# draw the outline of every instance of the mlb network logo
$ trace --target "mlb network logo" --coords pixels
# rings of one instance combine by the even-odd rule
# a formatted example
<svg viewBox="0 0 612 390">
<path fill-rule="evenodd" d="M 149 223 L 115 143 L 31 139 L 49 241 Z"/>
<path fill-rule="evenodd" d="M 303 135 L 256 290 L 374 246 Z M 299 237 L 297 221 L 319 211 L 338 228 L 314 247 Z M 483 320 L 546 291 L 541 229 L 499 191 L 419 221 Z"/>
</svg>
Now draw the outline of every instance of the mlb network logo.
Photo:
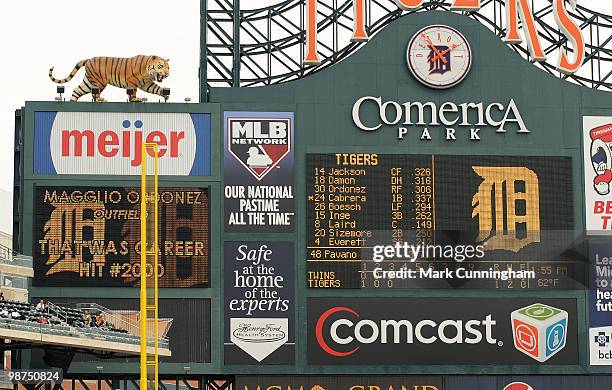
<svg viewBox="0 0 612 390">
<path fill-rule="evenodd" d="M 227 150 L 254 178 L 260 181 L 269 173 L 291 152 L 293 140 L 293 115 L 289 113 L 253 113 L 245 116 L 246 113 L 225 112 L 227 135 Z"/>
<path fill-rule="evenodd" d="M 511 318 L 513 333 L 514 344 L 515 348 L 539 362 L 544 362 L 563 349 L 566 343 L 568 316 L 566 311 L 542 304 L 538 303 L 516 310 L 511 313 Z"/>
</svg>

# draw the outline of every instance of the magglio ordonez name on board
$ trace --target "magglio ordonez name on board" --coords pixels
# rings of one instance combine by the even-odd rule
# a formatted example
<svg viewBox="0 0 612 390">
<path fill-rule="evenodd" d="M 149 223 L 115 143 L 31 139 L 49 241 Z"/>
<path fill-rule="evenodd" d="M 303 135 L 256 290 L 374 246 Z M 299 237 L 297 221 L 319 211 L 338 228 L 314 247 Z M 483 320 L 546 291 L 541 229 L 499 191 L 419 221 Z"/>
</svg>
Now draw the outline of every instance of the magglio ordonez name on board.
<svg viewBox="0 0 612 390">
<path fill-rule="evenodd" d="M 504 281 L 512 279 L 536 279 L 535 271 L 523 270 L 502 270 L 491 268 L 487 270 L 472 270 L 461 267 L 462 268 L 452 269 L 446 268 L 442 270 L 435 270 L 431 268 L 408 269 L 406 265 L 398 270 L 385 270 L 380 267 L 374 268 L 372 272 L 375 279 L 500 279 Z"/>
</svg>

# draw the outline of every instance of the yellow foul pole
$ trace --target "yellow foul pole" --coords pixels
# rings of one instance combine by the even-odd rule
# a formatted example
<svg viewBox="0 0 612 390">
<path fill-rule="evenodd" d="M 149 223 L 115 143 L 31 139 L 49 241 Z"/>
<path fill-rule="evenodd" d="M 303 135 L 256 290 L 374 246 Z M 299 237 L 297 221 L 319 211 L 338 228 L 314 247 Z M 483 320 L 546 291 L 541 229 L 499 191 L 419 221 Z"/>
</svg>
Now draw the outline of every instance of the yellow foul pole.
<svg viewBox="0 0 612 390">
<path fill-rule="evenodd" d="M 158 317 L 158 238 L 158 145 L 154 143 L 144 143 L 142 149 L 141 198 L 141 231 L 140 286 L 140 390 L 158 390 L 158 342 L 159 338 Z M 153 159 L 152 174 L 147 171 L 147 160 L 150 155 Z M 149 329 L 151 324 L 153 329 Z"/>
</svg>

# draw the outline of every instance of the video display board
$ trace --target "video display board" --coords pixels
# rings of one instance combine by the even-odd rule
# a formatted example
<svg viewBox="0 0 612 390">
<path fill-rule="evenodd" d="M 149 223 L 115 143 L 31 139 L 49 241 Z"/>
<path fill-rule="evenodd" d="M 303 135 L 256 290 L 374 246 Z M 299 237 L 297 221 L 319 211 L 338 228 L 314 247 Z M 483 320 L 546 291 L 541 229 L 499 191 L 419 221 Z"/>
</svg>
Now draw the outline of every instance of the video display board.
<svg viewBox="0 0 612 390">
<path fill-rule="evenodd" d="M 34 286 L 88 286 L 111 287 L 140 285 L 140 189 L 135 187 L 76 187 L 38 186 L 34 192 L 34 238 L 33 242 L 34 270 Z M 208 188 L 162 187 L 159 191 L 159 287 L 209 287 L 209 192 Z"/>
<path fill-rule="evenodd" d="M 308 154 L 306 170 L 308 287 L 313 288 L 457 288 L 540 289 L 577 288 L 583 285 L 581 268 L 576 265 L 574 245 L 571 159 L 563 157 L 470 156 L 352 154 Z"/>
</svg>

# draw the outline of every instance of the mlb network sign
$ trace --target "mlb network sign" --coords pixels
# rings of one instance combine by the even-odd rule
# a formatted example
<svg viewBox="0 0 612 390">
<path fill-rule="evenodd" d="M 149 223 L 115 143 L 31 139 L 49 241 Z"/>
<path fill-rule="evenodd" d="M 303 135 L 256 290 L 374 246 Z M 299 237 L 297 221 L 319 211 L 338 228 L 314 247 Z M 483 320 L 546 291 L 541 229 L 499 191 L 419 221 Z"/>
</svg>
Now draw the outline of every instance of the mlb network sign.
<svg viewBox="0 0 612 390">
<path fill-rule="evenodd" d="M 106 112 L 35 112 L 34 173 L 46 175 L 61 174 L 112 175 L 141 175 L 143 159 L 153 155 L 152 149 L 143 154 L 142 148 L 144 143 L 154 143 L 158 145 L 158 167 L 160 175 L 195 176 L 210 176 L 211 114 L 187 113 L 128 113 Z"/>
</svg>

